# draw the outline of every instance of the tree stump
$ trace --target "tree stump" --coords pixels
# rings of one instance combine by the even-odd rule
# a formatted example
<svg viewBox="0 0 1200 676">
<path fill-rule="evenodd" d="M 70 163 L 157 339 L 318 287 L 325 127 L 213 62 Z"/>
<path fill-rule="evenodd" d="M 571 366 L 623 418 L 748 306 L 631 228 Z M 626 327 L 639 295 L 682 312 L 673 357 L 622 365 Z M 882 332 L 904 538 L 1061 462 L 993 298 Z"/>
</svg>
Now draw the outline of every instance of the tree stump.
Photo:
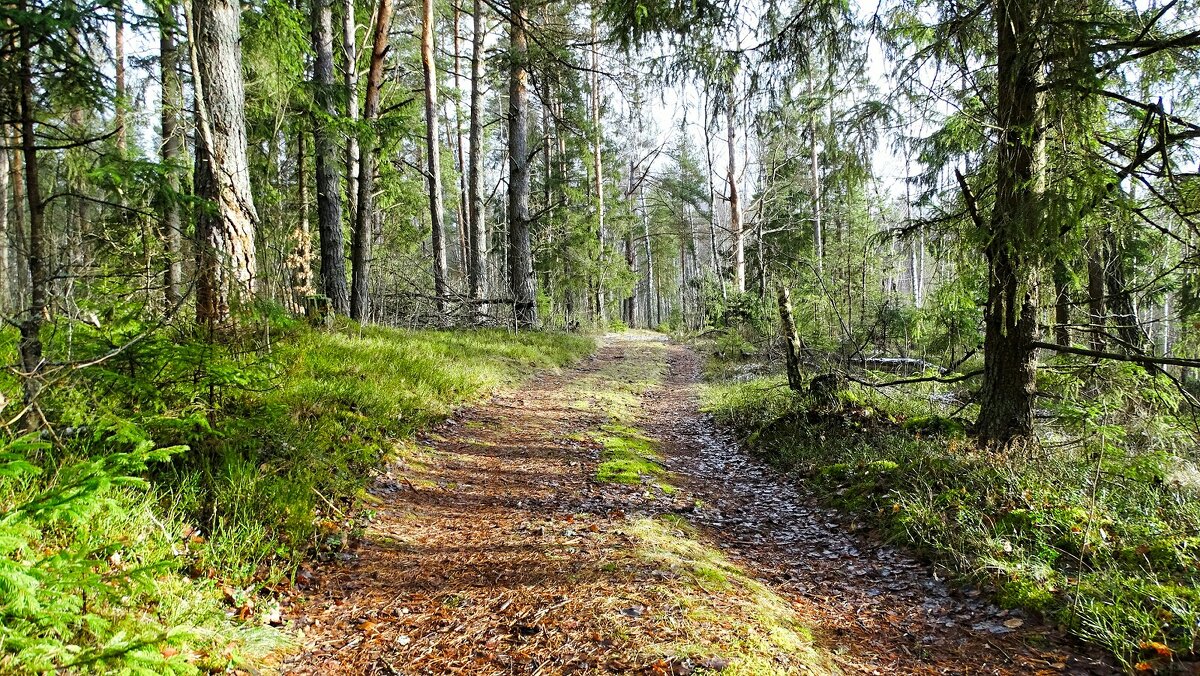
<svg viewBox="0 0 1200 676">
<path fill-rule="evenodd" d="M 333 317 L 331 301 L 328 297 L 321 295 L 310 295 L 303 299 L 304 310 L 307 321 L 314 326 L 327 327 L 331 326 Z"/>
</svg>

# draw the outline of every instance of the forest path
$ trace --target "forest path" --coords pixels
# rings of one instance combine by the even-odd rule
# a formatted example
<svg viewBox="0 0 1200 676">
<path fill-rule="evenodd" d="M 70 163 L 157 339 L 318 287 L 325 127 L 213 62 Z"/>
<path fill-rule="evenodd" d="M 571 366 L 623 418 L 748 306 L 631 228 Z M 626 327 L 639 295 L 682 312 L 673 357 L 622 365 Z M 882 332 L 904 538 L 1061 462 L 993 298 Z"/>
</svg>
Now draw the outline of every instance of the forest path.
<svg viewBox="0 0 1200 676">
<path fill-rule="evenodd" d="M 304 648 L 283 665 L 288 673 L 418 674 L 695 673 L 775 674 L 802 673 L 952 674 L 1110 673 L 1113 669 L 1046 627 L 943 585 L 929 566 L 852 530 L 845 519 L 812 503 L 802 489 L 741 452 L 696 411 L 695 393 L 700 361 L 693 351 L 644 332 L 608 336 L 596 355 L 573 369 L 535 379 L 449 421 L 420 440 L 375 488 L 379 511 L 354 555 L 301 576 L 309 584 L 293 618 L 304 633 Z"/>
</svg>

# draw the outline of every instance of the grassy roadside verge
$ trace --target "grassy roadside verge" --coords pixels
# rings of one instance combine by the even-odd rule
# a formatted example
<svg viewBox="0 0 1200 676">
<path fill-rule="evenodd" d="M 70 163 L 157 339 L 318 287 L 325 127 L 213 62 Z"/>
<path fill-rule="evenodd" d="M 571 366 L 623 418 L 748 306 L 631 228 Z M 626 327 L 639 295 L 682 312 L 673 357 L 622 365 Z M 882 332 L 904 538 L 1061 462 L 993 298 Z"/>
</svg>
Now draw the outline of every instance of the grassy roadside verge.
<svg viewBox="0 0 1200 676">
<path fill-rule="evenodd" d="M 537 370 L 565 366 L 593 350 L 592 340 L 560 334 L 513 334 L 503 331 L 416 332 L 347 326 L 331 331 L 314 331 L 278 320 L 269 326 L 213 344 L 169 327 L 145 337 L 113 357 L 55 382 L 42 401 L 52 432 L 29 438 L 10 431 L 0 449 L 0 673 L 86 672 L 198 673 L 267 664 L 290 640 L 280 621 L 279 600 L 301 560 L 338 550 L 363 516 L 361 498 L 375 471 L 404 437 L 502 384 L 515 382 Z M 72 327 L 71 344 L 53 347 L 79 360 L 107 353 L 147 328 L 132 321 L 96 328 Z M 8 402 L 19 401 L 18 382 L 5 380 L 0 387 Z"/>
<path fill-rule="evenodd" d="M 815 409 L 811 400 L 791 394 L 783 377 L 762 377 L 740 382 L 717 382 L 705 388 L 704 405 L 720 422 L 735 429 L 746 447 L 784 469 L 802 476 L 817 496 L 870 522 L 894 540 L 908 543 L 968 580 L 989 586 L 1002 604 L 1035 611 L 1081 637 L 1109 649 L 1132 671 L 1167 671 L 1195 658 L 1200 616 L 1200 496 L 1195 487 L 1170 476 L 1179 459 L 1160 453 L 1134 456 L 1092 444 L 999 453 L 982 452 L 961 435 L 961 426 L 937 417 L 917 417 L 896 392 L 889 398 L 852 387 L 838 406 Z"/>
</svg>

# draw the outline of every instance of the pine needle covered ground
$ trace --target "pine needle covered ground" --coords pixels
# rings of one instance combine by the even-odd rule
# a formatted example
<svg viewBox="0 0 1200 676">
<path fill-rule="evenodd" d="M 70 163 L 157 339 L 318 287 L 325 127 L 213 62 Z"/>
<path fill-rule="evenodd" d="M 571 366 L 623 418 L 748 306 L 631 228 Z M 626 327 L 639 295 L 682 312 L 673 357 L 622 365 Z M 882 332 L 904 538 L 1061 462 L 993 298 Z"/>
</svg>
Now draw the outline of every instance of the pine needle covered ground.
<svg viewBox="0 0 1200 676">
<path fill-rule="evenodd" d="M 1082 655 L 1052 629 L 946 588 L 925 565 L 877 541 L 851 533 L 781 478 L 725 442 L 696 411 L 697 356 L 642 332 L 607 337 L 605 346 L 582 366 L 512 389 L 424 434 L 373 488 L 380 505 L 359 547 L 342 559 L 301 573 L 303 598 L 290 620 L 303 635 L 303 647 L 284 665 L 289 672 L 309 674 L 491 674 L 628 673 L 638 674 L 969 673 L 1109 673 L 1106 662 Z"/>
</svg>

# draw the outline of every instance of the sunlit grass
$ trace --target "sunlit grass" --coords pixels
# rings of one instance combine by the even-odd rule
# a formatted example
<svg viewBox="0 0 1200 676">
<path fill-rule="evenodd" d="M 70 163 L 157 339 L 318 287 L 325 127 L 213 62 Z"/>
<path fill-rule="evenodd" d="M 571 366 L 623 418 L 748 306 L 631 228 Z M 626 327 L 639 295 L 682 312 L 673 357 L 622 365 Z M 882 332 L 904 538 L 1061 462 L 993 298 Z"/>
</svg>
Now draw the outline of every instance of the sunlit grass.
<svg viewBox="0 0 1200 676">
<path fill-rule="evenodd" d="M 797 615 L 791 603 L 760 582 L 710 544 L 685 520 L 676 516 L 636 519 L 627 530 L 635 542 L 636 554 L 642 561 L 670 574 L 671 579 L 648 590 L 657 598 L 656 619 L 671 628 L 670 638 L 651 642 L 641 648 L 647 656 L 665 655 L 694 658 L 699 661 L 716 657 L 729 661 L 722 674 L 739 675 L 837 673 L 832 664 L 815 646 L 812 631 Z"/>
<path fill-rule="evenodd" d="M 666 471 L 659 463 L 659 457 L 654 447 L 653 441 L 636 429 L 624 425 L 610 424 L 604 426 L 597 432 L 593 433 L 592 438 L 602 445 L 601 460 L 596 470 L 595 479 L 600 482 L 628 484 L 639 484 L 646 480 L 658 479 L 665 475 Z"/>
</svg>

